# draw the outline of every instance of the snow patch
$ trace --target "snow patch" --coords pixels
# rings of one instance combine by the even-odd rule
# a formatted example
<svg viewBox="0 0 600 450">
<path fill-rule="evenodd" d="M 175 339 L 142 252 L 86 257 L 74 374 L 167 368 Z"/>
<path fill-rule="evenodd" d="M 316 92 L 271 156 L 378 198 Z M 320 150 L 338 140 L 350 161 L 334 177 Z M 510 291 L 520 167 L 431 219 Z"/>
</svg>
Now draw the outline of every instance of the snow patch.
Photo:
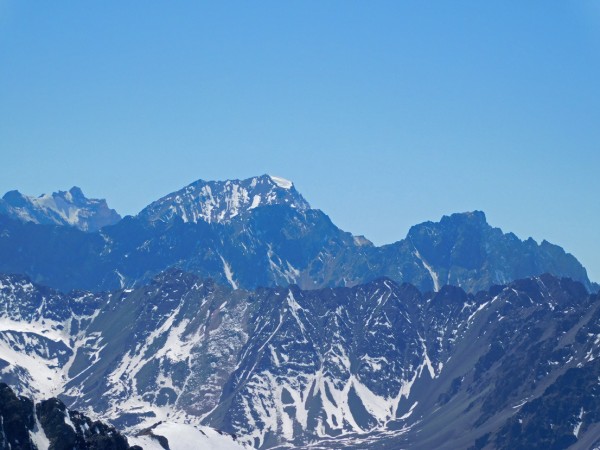
<svg viewBox="0 0 600 450">
<path fill-rule="evenodd" d="M 77 432 L 77 430 L 70 417 L 69 412 L 68 410 L 65 410 L 65 414 L 64 419 L 65 424 L 71 427 L 76 434 Z"/>
<path fill-rule="evenodd" d="M 170 450 L 242 450 L 246 448 L 234 440 L 232 436 L 217 431 L 208 427 L 186 424 L 170 422 L 163 422 L 152 429 L 152 434 L 158 436 L 164 436 L 168 441 Z M 135 436 L 127 438 L 130 445 L 140 445 L 146 450 L 164 450 L 161 446 L 158 441 L 150 436 Z"/>
<path fill-rule="evenodd" d="M 415 250 L 414 254 L 421 262 L 425 268 L 429 273 L 432 279 L 434 286 L 434 291 L 437 292 L 439 291 L 440 287 L 439 279 L 437 274 L 433 269 L 421 256 L 418 250 L 415 247 Z"/>
<path fill-rule="evenodd" d="M 254 195 L 251 206 L 249 208 L 250 210 L 254 209 L 260 205 L 261 201 L 261 196 L 259 195 Z"/>
<path fill-rule="evenodd" d="M 400 417 L 398 418 L 401 420 L 407 419 L 408 418 L 412 415 L 414 408 L 418 405 L 418 401 L 414 401 L 416 402 L 412 405 L 407 413 Z"/>
<path fill-rule="evenodd" d="M 238 284 L 234 281 L 233 277 L 233 273 L 230 266 L 226 261 L 221 255 L 219 255 L 221 260 L 222 260 L 224 271 L 226 278 L 230 284 L 233 288 L 234 289 L 238 289 Z"/>
<path fill-rule="evenodd" d="M 45 433 L 35 412 L 35 410 L 33 415 L 35 419 L 35 422 L 33 430 L 29 431 L 30 436 L 32 441 L 37 449 L 38 450 L 49 450 L 50 442 Z"/>
<path fill-rule="evenodd" d="M 583 422 L 582 420 L 584 412 L 584 410 L 582 406 L 578 417 L 579 421 L 576 424 L 574 428 L 573 433 L 577 439 Z"/>
</svg>

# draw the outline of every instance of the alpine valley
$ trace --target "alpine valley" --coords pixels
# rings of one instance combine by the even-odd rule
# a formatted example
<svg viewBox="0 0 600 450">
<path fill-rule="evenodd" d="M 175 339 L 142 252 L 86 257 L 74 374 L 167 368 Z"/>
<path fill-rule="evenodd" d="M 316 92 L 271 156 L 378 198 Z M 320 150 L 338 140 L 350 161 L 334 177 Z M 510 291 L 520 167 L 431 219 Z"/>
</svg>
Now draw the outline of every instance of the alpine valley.
<svg viewBox="0 0 600 450">
<path fill-rule="evenodd" d="M 312 208 L 289 180 L 265 175 L 245 180 L 198 181 L 151 204 L 135 216 L 121 217 L 102 200 L 87 199 L 79 188 L 34 198 L 12 190 L 0 202 L 0 364 L 0 449 L 224 449 L 461 449 L 600 448 L 600 298 L 583 265 L 557 245 L 521 239 L 489 225 L 483 212 L 458 213 L 411 227 L 405 239 L 380 247 L 336 227 L 324 212 Z"/>
</svg>

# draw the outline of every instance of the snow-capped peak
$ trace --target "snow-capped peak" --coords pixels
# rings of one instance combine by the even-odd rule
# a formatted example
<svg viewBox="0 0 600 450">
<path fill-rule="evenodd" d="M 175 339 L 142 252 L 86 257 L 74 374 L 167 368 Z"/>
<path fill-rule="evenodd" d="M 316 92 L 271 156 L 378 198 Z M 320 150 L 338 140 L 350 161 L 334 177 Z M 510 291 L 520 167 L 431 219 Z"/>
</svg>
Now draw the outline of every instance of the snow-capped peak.
<svg viewBox="0 0 600 450">
<path fill-rule="evenodd" d="M 176 192 L 170 194 L 156 201 L 140 212 L 139 216 L 152 222 L 157 221 L 167 222 L 177 217 L 186 222 L 196 223 L 200 221 L 211 223 L 223 223 L 244 215 L 259 207 L 273 205 L 285 205 L 301 211 L 309 209 L 310 205 L 295 188 L 292 182 L 283 178 L 269 175 L 264 175 L 241 180 L 209 181 L 199 180 Z"/>
<path fill-rule="evenodd" d="M 270 175 L 269 176 L 272 181 L 280 187 L 284 189 L 289 189 L 294 185 L 291 181 L 281 177 Z"/>
<path fill-rule="evenodd" d="M 49 194 L 43 194 L 38 197 L 28 196 L 16 191 L 7 192 L 0 201 L 0 213 L 19 220 L 41 224 L 66 225 L 75 227 L 85 231 L 94 232 L 105 226 L 114 224 L 122 218 L 115 210 L 109 208 L 105 200 L 101 199 L 87 199 L 81 189 L 74 186 L 68 191 L 60 191 Z"/>
</svg>

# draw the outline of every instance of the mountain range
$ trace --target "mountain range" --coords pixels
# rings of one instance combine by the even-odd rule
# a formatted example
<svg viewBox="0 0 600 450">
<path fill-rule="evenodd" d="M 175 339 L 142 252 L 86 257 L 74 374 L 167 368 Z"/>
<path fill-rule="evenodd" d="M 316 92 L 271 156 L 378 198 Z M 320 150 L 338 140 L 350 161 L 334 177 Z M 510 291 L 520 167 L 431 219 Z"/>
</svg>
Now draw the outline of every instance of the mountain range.
<svg viewBox="0 0 600 450">
<path fill-rule="evenodd" d="M 405 238 L 392 244 L 376 247 L 364 237 L 355 236 L 336 227 L 324 212 L 311 208 L 292 183 L 281 178 L 265 175 L 241 181 L 207 182 L 200 180 L 151 204 L 136 215 L 113 221 L 95 232 L 91 225 L 84 231 L 74 224 L 51 222 L 58 213 L 51 209 L 22 206 L 19 214 L 0 214 L 0 272 L 26 274 L 36 282 L 65 291 L 72 289 L 98 291 L 143 285 L 162 271 L 173 267 L 235 287 L 250 289 L 295 284 L 305 289 L 340 286 L 352 286 L 385 276 L 399 283 L 408 282 L 423 290 L 438 290 L 446 284 L 459 286 L 470 292 L 487 289 L 493 285 L 548 272 L 580 281 L 590 291 L 598 288 L 590 282 L 584 267 L 572 256 L 559 247 L 544 240 L 540 245 L 530 238 L 524 241 L 489 225 L 484 214 L 478 211 L 444 216 L 439 223 L 428 222 L 412 227 Z M 101 211 L 108 211 L 105 202 L 72 196 L 82 205 L 82 212 L 71 211 L 71 217 L 92 216 L 89 204 L 103 204 Z M 40 198 L 67 198 L 66 193 L 60 193 Z M 7 197 L 29 198 L 14 192 Z M 82 192 L 75 187 L 68 192 Z"/>
<path fill-rule="evenodd" d="M 82 226 L 80 221 L 52 221 L 60 202 L 15 202 L 10 198 L 31 198 L 12 192 L 0 207 L 0 296 L 0 380 L 29 400 L 10 401 L 26 418 L 25 435 L 49 438 L 50 430 L 35 434 L 36 406 L 47 400 L 65 417 L 102 419 L 145 450 L 200 448 L 198 442 L 223 448 L 298 449 L 464 449 L 593 448 L 600 446 L 600 366 L 600 304 L 597 288 L 575 257 L 547 241 L 524 240 L 489 225 L 483 212 L 458 213 L 412 227 L 404 239 L 381 247 L 337 228 L 322 211 L 312 209 L 290 181 L 266 175 L 240 181 L 196 182 L 149 205 L 136 216 L 112 216 L 111 223 Z M 104 201 L 86 199 L 73 187 L 81 212 L 71 210 L 69 217 L 94 217 L 92 204 L 111 211 Z M 70 198 L 64 192 L 39 198 Z M 57 448 L 43 442 L 35 449 Z"/>
</svg>

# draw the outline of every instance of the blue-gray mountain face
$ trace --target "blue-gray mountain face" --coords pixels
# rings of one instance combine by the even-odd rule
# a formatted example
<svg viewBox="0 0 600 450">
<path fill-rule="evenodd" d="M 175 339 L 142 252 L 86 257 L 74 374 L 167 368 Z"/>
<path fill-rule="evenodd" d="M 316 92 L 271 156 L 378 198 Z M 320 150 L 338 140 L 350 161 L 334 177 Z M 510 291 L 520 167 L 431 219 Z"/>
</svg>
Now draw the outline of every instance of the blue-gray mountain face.
<svg viewBox="0 0 600 450">
<path fill-rule="evenodd" d="M 93 413 L 123 428 L 140 429 L 164 419 L 209 425 L 236 434 L 239 440 L 260 448 L 382 449 L 397 448 L 565 448 L 573 444 L 589 449 L 600 443 L 600 403 L 598 379 L 600 372 L 600 299 L 577 282 L 548 275 L 520 280 L 473 295 L 451 285 L 425 294 L 408 284 L 399 285 L 386 277 L 353 287 L 302 290 L 296 286 L 237 291 L 176 270 L 162 273 L 146 286 L 99 294 L 80 292 L 66 294 L 36 285 L 22 276 L 0 276 L 0 377 L 22 393 L 39 398 L 57 395 L 71 408 Z"/>
<path fill-rule="evenodd" d="M 440 290 L 443 285 L 457 285 L 469 292 L 484 290 L 493 285 L 548 272 L 580 281 L 589 291 L 594 289 L 583 267 L 573 256 L 545 241 L 539 245 L 531 239 L 523 241 L 487 224 L 484 213 L 476 212 L 446 216 L 438 223 L 428 222 L 412 227 L 406 238 L 393 244 L 377 247 L 364 238 L 352 235 L 337 228 L 323 212 L 313 209 L 288 180 L 266 175 L 240 181 L 210 182 L 198 181 L 151 204 L 136 216 L 119 219 L 111 214 L 108 222 L 74 220 L 83 217 L 103 217 L 109 207 L 91 208 L 101 201 L 85 199 L 79 190 L 45 196 L 38 202 L 14 192 L 7 194 L 0 206 L 0 272 L 26 274 L 37 282 L 63 290 L 82 289 L 95 291 L 138 286 L 148 282 L 157 273 L 173 267 L 235 287 L 251 289 L 261 286 L 284 286 L 295 284 L 305 289 L 340 286 L 352 286 L 385 276 L 397 282 L 410 282 L 422 290 Z M 68 201 L 81 209 L 64 209 L 63 203 Z"/>
</svg>

